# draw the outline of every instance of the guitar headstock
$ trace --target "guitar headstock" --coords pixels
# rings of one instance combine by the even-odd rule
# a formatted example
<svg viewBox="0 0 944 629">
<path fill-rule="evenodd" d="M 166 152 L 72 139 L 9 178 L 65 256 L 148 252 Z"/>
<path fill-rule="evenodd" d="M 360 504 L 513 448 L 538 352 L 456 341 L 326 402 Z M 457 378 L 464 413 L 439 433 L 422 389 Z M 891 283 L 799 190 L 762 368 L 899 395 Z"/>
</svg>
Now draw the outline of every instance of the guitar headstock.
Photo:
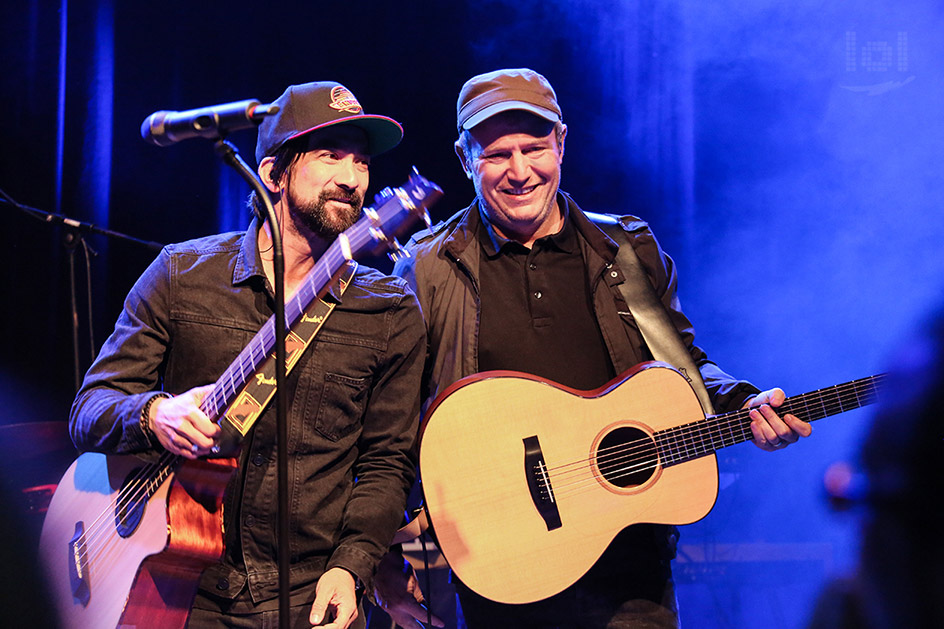
<svg viewBox="0 0 944 629">
<path fill-rule="evenodd" d="M 364 248 L 375 254 L 386 251 L 391 258 L 395 260 L 406 254 L 395 238 L 403 234 L 418 219 L 423 221 L 428 227 L 431 223 L 427 209 L 444 195 L 441 188 L 418 173 L 414 166 L 413 172 L 403 186 L 396 188 L 386 188 L 375 196 L 374 207 L 364 207 L 364 217 L 347 232 L 366 227 L 370 237 L 369 242 L 362 243 Z M 356 255 L 355 248 L 355 234 L 348 236 L 352 246 L 352 255 Z"/>
</svg>

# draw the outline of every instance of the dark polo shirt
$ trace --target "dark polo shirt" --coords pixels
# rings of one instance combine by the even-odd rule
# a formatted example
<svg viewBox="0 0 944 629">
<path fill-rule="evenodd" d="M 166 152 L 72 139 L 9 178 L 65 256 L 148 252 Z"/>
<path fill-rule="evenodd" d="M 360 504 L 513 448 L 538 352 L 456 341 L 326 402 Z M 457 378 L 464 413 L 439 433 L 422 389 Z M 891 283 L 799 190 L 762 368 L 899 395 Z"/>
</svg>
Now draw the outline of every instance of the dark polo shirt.
<svg viewBox="0 0 944 629">
<path fill-rule="evenodd" d="M 501 369 L 530 373 L 576 389 L 586 390 L 598 388 L 616 376 L 593 313 L 591 292 L 576 230 L 569 217 L 565 217 L 564 225 L 559 233 L 538 239 L 531 249 L 501 236 L 486 222 L 478 234 L 483 252 L 480 271 L 481 313 L 479 336 L 479 367 L 481 371 Z"/>
</svg>

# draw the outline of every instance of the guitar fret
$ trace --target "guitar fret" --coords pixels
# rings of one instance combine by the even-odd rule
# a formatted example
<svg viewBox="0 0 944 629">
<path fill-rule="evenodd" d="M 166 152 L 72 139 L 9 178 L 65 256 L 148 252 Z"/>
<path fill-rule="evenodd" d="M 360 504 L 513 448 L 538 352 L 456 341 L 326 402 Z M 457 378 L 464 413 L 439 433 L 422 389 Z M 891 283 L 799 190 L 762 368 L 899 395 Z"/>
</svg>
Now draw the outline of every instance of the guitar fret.
<svg viewBox="0 0 944 629">
<path fill-rule="evenodd" d="M 822 396 L 822 392 L 817 390 L 817 397 L 819 401 L 820 406 L 822 410 L 822 415 L 821 415 L 815 419 L 821 419 L 828 416 L 827 408 L 824 400 Z"/>
<path fill-rule="evenodd" d="M 698 435 L 701 446 L 702 455 L 706 454 L 714 450 L 711 440 L 711 431 L 710 426 L 702 420 L 699 420 L 696 424 L 698 432 Z M 707 427 L 707 431 L 703 430 Z"/>
<path fill-rule="evenodd" d="M 684 444 L 684 449 L 686 458 L 691 458 L 694 451 L 693 444 L 689 434 L 681 427 L 679 427 L 679 432 L 682 439 L 682 443 Z"/>
<path fill-rule="evenodd" d="M 679 445 L 674 434 L 675 430 L 674 429 L 664 432 L 665 438 L 670 450 L 668 459 L 674 464 L 679 458 Z"/>
<path fill-rule="evenodd" d="M 693 445 L 693 449 L 696 456 L 704 454 L 706 448 L 702 435 L 697 430 L 697 426 L 693 426 L 688 429 Z"/>
<path fill-rule="evenodd" d="M 668 465 L 674 462 L 675 457 L 673 445 L 668 434 L 664 431 L 655 435 L 658 450 L 660 457 L 664 464 Z"/>
<path fill-rule="evenodd" d="M 688 445 L 684 435 L 680 426 L 673 430 L 676 441 L 679 445 L 679 461 L 684 460 L 688 457 Z"/>
<path fill-rule="evenodd" d="M 732 422 L 729 422 L 729 428 L 728 432 L 730 439 L 729 443 L 726 445 L 733 445 L 739 442 L 739 435 L 735 431 L 739 428 L 741 432 L 741 436 L 743 436 L 743 427 L 744 417 L 738 417 L 736 421 Z"/>
<path fill-rule="evenodd" d="M 842 404 L 842 400 L 838 386 L 832 387 L 834 394 L 834 398 L 838 407 L 838 411 L 835 412 L 841 413 L 845 411 Z"/>
<path fill-rule="evenodd" d="M 229 398 L 235 396 L 236 388 L 236 384 L 234 379 L 232 370 L 227 370 L 227 381 L 223 384 L 228 385 L 229 389 L 229 394 L 226 396 Z"/>
<path fill-rule="evenodd" d="M 675 463 L 676 458 L 672 441 L 667 433 L 669 431 L 662 431 L 654 435 L 656 443 L 657 451 L 659 458 L 664 466 L 669 466 Z"/>
<path fill-rule="evenodd" d="M 688 444 L 681 426 L 674 429 L 675 436 L 680 445 L 679 454 L 679 461 L 686 460 L 689 455 L 688 448 Z"/>
<path fill-rule="evenodd" d="M 674 452 L 673 463 L 677 463 L 683 459 L 683 454 L 680 442 L 679 441 L 679 432 L 678 428 L 673 428 L 671 432 L 671 436 L 674 447 Z"/>
<path fill-rule="evenodd" d="M 240 381 L 243 382 L 246 380 L 245 363 L 241 354 L 237 359 L 239 365 L 239 369 Z"/>
<path fill-rule="evenodd" d="M 712 444 L 715 450 L 722 448 L 725 444 L 724 437 L 721 427 L 718 423 L 710 423 L 706 417 L 706 421 L 711 425 L 712 435 Z"/>
<path fill-rule="evenodd" d="M 805 419 L 807 422 L 811 421 L 812 415 L 809 406 L 807 396 L 803 395 L 798 399 L 803 403 Z"/>
<path fill-rule="evenodd" d="M 697 423 L 691 423 L 684 426 L 684 431 L 688 436 L 689 441 L 692 445 L 692 449 L 694 456 L 701 456 L 705 446 L 703 436 L 698 429 Z"/>
<path fill-rule="evenodd" d="M 678 427 L 674 430 L 676 438 L 681 446 L 679 450 L 679 461 L 686 460 L 689 456 L 687 443 L 684 437 L 681 427 Z"/>
<path fill-rule="evenodd" d="M 712 426 L 713 431 L 717 438 L 713 440 L 712 444 L 715 450 L 719 449 L 725 446 L 727 442 L 726 439 L 726 432 L 724 427 L 721 422 L 712 421 L 714 419 L 708 416 L 705 420 L 708 424 Z"/>
<path fill-rule="evenodd" d="M 216 417 L 218 414 L 218 406 L 214 397 L 212 396 L 207 396 L 204 400 L 208 400 L 210 404 L 212 404 L 213 417 Z"/>
</svg>

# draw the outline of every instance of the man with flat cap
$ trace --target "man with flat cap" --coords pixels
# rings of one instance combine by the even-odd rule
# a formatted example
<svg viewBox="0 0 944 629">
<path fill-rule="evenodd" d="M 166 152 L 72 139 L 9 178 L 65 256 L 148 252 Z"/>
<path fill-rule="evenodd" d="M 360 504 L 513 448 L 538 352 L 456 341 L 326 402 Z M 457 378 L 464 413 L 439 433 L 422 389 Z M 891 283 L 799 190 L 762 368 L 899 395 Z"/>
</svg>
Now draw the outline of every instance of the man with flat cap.
<svg viewBox="0 0 944 629">
<path fill-rule="evenodd" d="M 277 540 L 275 404 L 268 405 L 246 437 L 224 501 L 225 552 L 220 562 L 204 570 L 189 619 L 189 627 L 274 627 L 278 616 L 278 543 L 291 545 L 291 626 L 364 627 L 365 619 L 359 608 L 360 590 L 371 583 L 375 569 L 401 520 L 406 497 L 414 478 L 420 378 L 425 350 L 425 331 L 416 299 L 403 280 L 359 265 L 342 294 L 330 293 L 324 299 L 336 306 L 290 373 L 288 379 L 290 540 Z M 169 452 L 189 460 L 213 454 L 222 430 L 200 410 L 200 403 L 220 375 L 274 312 L 271 224 L 253 220 L 247 231 L 210 236 L 166 247 L 132 288 L 113 332 L 86 376 L 72 409 L 70 429 L 79 450 L 118 453 Z M 398 145 L 403 129 L 391 118 L 366 113 L 349 89 L 332 81 L 290 86 L 275 102 L 280 110 L 259 126 L 256 156 L 260 178 L 272 196 L 284 245 L 286 294 L 291 296 L 331 242 L 359 218 L 369 179 L 370 159 Z"/>
<path fill-rule="evenodd" d="M 764 392 L 725 373 L 693 342 L 693 328 L 678 306 L 675 264 L 661 249 L 646 223 L 634 217 L 589 217 L 568 194 L 559 189 L 567 128 L 553 88 L 541 74 L 528 69 L 504 69 L 473 77 L 462 87 L 458 101 L 456 154 L 477 195 L 473 203 L 434 228 L 415 235 L 408 247 L 413 255 L 398 262 L 394 272 L 407 279 L 417 295 L 426 320 L 429 346 L 423 390 L 427 404 L 460 378 L 482 371 L 509 370 L 530 373 L 577 390 L 595 390 L 654 355 L 620 287 L 629 281 L 616 249 L 631 247 L 654 294 L 651 301 L 665 311 L 664 332 L 704 381 L 707 396 L 718 412 L 751 407 L 753 441 L 764 450 L 778 450 L 810 433 L 809 425 L 788 414 L 781 418 L 774 409 L 785 399 L 780 388 Z M 460 627 L 675 627 L 679 623 L 670 566 L 678 531 L 666 525 L 637 524 L 622 530 L 594 566 L 570 588 L 545 600 L 521 605 L 498 604 L 457 583 Z M 380 591 L 380 599 L 390 601 L 395 617 L 411 611 L 409 598 Z M 614 226 L 609 236 L 597 223 Z"/>
</svg>

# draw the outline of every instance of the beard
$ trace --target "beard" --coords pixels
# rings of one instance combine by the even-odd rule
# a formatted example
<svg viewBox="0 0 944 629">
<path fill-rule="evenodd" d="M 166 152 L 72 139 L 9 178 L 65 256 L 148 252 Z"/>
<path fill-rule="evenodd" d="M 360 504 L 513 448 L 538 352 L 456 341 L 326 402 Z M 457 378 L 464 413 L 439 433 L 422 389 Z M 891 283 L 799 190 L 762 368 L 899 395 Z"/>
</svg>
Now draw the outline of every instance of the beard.
<svg viewBox="0 0 944 629">
<path fill-rule="evenodd" d="M 337 236 L 353 225 L 359 218 L 362 212 L 363 196 L 355 192 L 349 192 L 337 187 L 334 191 L 322 190 L 316 199 L 303 202 L 298 200 L 290 189 L 288 199 L 288 204 L 291 218 L 297 227 L 303 227 L 329 242 L 335 240 Z M 336 212 L 328 210 L 327 205 L 329 201 L 344 201 L 340 204 L 341 209 Z"/>
</svg>

